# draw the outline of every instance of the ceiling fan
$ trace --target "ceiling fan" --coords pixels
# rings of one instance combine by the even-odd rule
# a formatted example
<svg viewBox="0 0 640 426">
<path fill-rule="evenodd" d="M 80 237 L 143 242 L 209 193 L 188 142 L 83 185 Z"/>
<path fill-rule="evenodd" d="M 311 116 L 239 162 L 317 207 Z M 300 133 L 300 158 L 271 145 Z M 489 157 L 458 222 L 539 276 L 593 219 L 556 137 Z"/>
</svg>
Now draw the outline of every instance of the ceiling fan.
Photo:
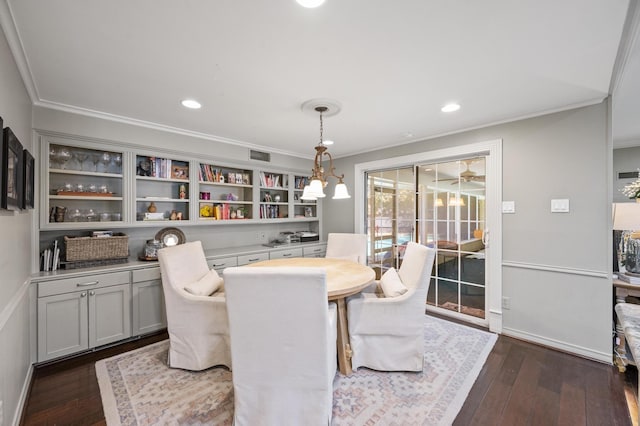
<svg viewBox="0 0 640 426">
<path fill-rule="evenodd" d="M 479 175 L 475 172 L 470 169 L 470 164 L 473 160 L 462 160 L 466 163 L 466 168 L 464 171 L 460 172 L 459 177 L 455 178 L 438 179 L 434 182 L 451 181 L 453 186 L 461 181 L 465 183 L 472 182 L 485 182 L 485 175 Z"/>
</svg>

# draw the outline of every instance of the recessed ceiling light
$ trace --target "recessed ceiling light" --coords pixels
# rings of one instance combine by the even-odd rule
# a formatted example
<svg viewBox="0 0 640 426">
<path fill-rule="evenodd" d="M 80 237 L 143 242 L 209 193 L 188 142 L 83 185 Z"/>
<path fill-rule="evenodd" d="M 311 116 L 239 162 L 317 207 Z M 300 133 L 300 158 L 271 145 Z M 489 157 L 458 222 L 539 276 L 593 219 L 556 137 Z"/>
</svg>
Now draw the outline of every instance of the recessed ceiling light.
<svg viewBox="0 0 640 426">
<path fill-rule="evenodd" d="M 308 8 L 314 8 L 319 6 L 324 3 L 325 0 L 295 0 L 302 6 Z"/>
<path fill-rule="evenodd" d="M 452 112 L 456 111 L 460 109 L 460 105 L 455 103 L 451 103 L 442 107 L 441 110 L 443 112 Z"/>
<path fill-rule="evenodd" d="M 192 109 L 197 109 L 201 108 L 201 104 L 195 100 L 191 99 L 184 99 L 186 100 L 182 100 L 181 103 L 184 107 Z"/>
<path fill-rule="evenodd" d="M 323 145 L 333 145 L 334 143 L 334 141 L 330 140 L 323 140 Z"/>
</svg>

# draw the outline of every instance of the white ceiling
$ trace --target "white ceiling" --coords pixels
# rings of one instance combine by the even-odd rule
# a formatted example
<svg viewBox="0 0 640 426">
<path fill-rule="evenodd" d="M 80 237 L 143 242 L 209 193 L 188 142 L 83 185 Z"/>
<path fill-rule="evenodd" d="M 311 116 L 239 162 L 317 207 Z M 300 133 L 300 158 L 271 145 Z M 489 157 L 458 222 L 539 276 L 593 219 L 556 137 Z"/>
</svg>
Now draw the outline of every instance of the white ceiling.
<svg viewBox="0 0 640 426">
<path fill-rule="evenodd" d="M 337 142 L 330 150 L 337 157 L 601 101 L 607 96 L 629 1 L 625 0 L 487 0 L 483 1 L 377 0 L 329 0 L 317 9 L 304 9 L 293 0 L 250 1 L 246 0 L 120 0 L 98 1 L 76 0 L 3 0 L 8 4 L 17 37 L 8 37 L 36 104 L 149 125 L 208 138 L 309 157 L 319 139 L 319 116 L 300 111 L 302 102 L 315 98 L 331 98 L 343 105 L 339 115 L 325 119 L 325 138 Z M 179 105 L 183 98 L 196 98 L 204 107 L 196 112 Z M 451 100 L 463 105 L 457 113 L 443 114 L 439 108 Z M 634 137 L 625 129 L 624 138 Z"/>
</svg>

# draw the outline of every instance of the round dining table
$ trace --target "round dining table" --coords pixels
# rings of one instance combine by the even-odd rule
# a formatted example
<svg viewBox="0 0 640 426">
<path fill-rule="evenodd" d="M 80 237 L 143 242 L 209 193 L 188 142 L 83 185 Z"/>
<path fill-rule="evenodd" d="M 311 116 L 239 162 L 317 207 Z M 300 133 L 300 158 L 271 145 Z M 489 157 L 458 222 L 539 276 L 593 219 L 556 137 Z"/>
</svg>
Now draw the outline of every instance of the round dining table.
<svg viewBox="0 0 640 426">
<path fill-rule="evenodd" d="M 349 342 L 346 305 L 345 299 L 349 296 L 358 293 L 374 281 L 375 273 L 373 269 L 365 265 L 345 259 L 329 258 L 279 258 L 253 263 L 247 266 L 266 267 L 312 267 L 325 269 L 326 273 L 327 293 L 329 301 L 335 301 L 337 306 L 337 350 L 339 371 L 345 375 L 351 374 L 351 350 Z"/>
</svg>

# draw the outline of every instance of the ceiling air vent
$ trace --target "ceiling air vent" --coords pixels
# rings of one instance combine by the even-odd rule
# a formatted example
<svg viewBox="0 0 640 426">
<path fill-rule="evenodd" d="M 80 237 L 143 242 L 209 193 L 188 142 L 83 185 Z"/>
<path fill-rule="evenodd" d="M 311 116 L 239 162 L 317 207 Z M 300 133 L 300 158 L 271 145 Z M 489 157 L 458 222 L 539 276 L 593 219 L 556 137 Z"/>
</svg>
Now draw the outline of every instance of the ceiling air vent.
<svg viewBox="0 0 640 426">
<path fill-rule="evenodd" d="M 636 171 L 634 172 L 619 172 L 618 175 L 618 179 L 629 179 L 638 178 L 640 174 L 640 172 Z"/>
<path fill-rule="evenodd" d="M 254 150 L 250 150 L 250 159 L 255 160 L 270 162 L 270 153 L 262 152 Z"/>
</svg>

